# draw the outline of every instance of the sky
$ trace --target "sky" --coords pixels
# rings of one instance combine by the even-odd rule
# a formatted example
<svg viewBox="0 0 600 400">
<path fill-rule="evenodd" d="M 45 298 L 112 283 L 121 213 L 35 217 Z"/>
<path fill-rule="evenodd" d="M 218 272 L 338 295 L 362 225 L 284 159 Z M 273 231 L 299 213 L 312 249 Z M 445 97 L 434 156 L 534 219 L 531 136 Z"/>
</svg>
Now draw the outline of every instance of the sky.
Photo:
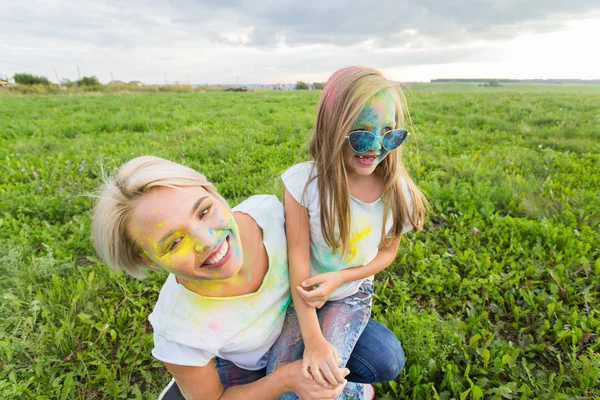
<svg viewBox="0 0 600 400">
<path fill-rule="evenodd" d="M 181 0 L 162 1 L 54 0 L 21 0 L 4 3 L 0 17 L 0 75 L 11 76 L 15 73 L 24 72 L 45 76 L 52 81 L 95 75 L 102 82 L 139 80 L 147 84 L 181 83 L 206 84 L 324 82 L 335 70 L 351 65 L 362 65 L 379 69 L 389 78 L 400 81 L 426 81 L 437 78 L 510 78 L 514 79 L 551 78 L 600 79 L 600 0 L 398 0 L 369 1 L 345 0 L 215 0 L 203 1 Z"/>
</svg>

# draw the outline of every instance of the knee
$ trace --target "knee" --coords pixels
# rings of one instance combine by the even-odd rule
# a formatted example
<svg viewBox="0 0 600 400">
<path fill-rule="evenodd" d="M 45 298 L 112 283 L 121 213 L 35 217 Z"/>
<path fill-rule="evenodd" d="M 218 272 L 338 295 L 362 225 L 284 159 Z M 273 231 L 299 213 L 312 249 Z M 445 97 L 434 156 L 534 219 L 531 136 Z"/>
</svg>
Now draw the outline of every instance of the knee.
<svg viewBox="0 0 600 400">
<path fill-rule="evenodd" d="M 387 362 L 383 363 L 380 370 L 378 372 L 380 382 L 385 382 L 393 380 L 399 375 L 405 364 L 405 354 L 400 342 L 396 340 L 395 346 L 390 346 L 389 351 L 387 354 Z"/>
</svg>

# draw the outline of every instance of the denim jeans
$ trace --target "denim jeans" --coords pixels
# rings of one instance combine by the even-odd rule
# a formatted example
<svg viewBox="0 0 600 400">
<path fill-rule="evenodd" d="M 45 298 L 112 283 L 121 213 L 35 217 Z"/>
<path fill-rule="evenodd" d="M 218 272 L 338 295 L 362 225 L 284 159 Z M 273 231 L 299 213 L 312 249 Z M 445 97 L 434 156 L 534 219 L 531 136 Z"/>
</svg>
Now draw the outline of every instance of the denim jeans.
<svg viewBox="0 0 600 400">
<path fill-rule="evenodd" d="M 365 281 L 354 295 L 335 301 L 328 301 L 317 313 L 322 332 L 326 340 L 336 348 L 339 357 L 342 361 L 341 366 L 349 367 L 351 374 L 346 378 L 349 382 L 337 399 L 363 399 L 363 383 L 381 382 L 393 379 L 398 375 L 404 364 L 404 353 L 400 343 L 391 331 L 370 318 L 373 288 L 371 281 Z M 298 320 L 292 304 L 287 311 L 282 333 L 270 350 L 267 368 L 267 374 L 271 373 L 277 366 L 301 359 L 304 351 L 304 345 Z M 299 399 L 294 393 L 286 393 L 280 400 Z"/>
</svg>

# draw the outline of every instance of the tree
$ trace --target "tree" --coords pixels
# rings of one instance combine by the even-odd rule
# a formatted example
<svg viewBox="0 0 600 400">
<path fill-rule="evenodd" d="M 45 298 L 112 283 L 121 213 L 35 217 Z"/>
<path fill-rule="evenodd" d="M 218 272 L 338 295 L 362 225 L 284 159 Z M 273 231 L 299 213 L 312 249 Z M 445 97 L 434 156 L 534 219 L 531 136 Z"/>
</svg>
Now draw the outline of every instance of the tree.
<svg viewBox="0 0 600 400">
<path fill-rule="evenodd" d="M 308 84 L 302 81 L 298 81 L 296 84 L 296 90 L 307 90 L 309 89 Z"/>
<path fill-rule="evenodd" d="M 65 79 L 64 77 L 61 81 L 61 85 L 67 88 L 70 88 L 75 85 L 75 82 L 74 82 L 69 79 Z"/>
<path fill-rule="evenodd" d="M 76 82 L 78 86 L 100 86 L 100 82 L 96 76 L 85 76 Z"/>
<path fill-rule="evenodd" d="M 13 75 L 14 82 L 21 85 L 30 85 L 37 84 L 50 85 L 50 81 L 46 77 L 42 76 L 37 76 L 32 74 L 24 73 L 17 73 Z"/>
<path fill-rule="evenodd" d="M 312 89 L 315 90 L 323 90 L 324 86 L 324 83 L 320 82 L 314 82 L 312 85 Z"/>
</svg>

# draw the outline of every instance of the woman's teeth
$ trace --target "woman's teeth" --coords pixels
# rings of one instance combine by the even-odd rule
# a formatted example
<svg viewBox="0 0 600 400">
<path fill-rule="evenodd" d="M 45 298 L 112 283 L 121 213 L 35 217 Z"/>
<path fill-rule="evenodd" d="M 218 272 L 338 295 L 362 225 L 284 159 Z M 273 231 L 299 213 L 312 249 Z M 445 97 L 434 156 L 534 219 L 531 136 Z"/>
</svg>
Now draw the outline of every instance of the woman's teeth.
<svg viewBox="0 0 600 400">
<path fill-rule="evenodd" d="M 218 262 L 226 255 L 229 248 L 229 244 L 227 238 L 218 253 L 215 254 L 208 259 L 205 260 L 204 264 L 208 264 L 208 265 L 217 263 Z"/>
</svg>

